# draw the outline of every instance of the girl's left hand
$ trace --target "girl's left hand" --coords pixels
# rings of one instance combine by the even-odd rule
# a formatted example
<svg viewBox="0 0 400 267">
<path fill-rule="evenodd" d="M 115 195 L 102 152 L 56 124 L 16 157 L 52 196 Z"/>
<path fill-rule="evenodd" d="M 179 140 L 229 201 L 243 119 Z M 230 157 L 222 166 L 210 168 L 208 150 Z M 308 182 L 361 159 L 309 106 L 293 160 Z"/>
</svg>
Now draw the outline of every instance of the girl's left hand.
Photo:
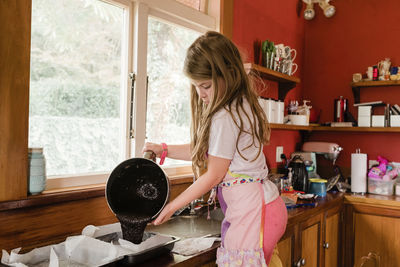
<svg viewBox="0 0 400 267">
<path fill-rule="evenodd" d="M 153 222 L 154 225 L 159 225 L 165 222 L 173 215 L 175 211 L 172 207 L 171 204 L 167 204 L 158 216 Z"/>
</svg>

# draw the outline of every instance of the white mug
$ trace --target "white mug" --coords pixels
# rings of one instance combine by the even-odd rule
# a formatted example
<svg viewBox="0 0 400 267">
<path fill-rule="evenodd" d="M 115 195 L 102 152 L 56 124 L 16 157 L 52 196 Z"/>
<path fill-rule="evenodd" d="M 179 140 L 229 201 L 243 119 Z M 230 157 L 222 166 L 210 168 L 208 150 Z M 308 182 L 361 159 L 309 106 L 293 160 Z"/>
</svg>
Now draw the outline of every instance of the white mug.
<svg viewBox="0 0 400 267">
<path fill-rule="evenodd" d="M 287 58 L 286 57 L 285 52 L 285 48 L 284 44 L 278 44 L 276 45 L 275 46 L 276 56 L 279 57 Z"/>
<path fill-rule="evenodd" d="M 297 71 L 298 67 L 298 65 L 292 61 L 289 61 L 288 68 L 288 73 L 286 74 L 291 75 L 292 75 Z M 294 66 L 294 70 L 293 68 Z"/>
<path fill-rule="evenodd" d="M 294 49 L 292 49 L 288 46 L 287 46 L 284 48 L 286 57 L 284 58 L 291 59 L 293 61 L 294 61 L 297 55 L 297 51 Z"/>
<path fill-rule="evenodd" d="M 367 79 L 368 81 L 372 81 L 373 77 L 373 67 L 368 67 L 366 74 L 367 72 Z"/>
</svg>

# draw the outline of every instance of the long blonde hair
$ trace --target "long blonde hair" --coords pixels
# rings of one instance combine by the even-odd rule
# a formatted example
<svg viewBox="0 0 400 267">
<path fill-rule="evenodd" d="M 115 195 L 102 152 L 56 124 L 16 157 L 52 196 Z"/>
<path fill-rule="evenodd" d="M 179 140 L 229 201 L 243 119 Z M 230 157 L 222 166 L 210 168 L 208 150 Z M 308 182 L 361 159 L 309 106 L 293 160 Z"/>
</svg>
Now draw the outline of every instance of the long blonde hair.
<svg viewBox="0 0 400 267">
<path fill-rule="evenodd" d="M 199 81 L 212 79 L 214 90 L 209 104 L 205 105 L 198 95 L 194 86 L 192 84 L 191 93 L 191 141 L 192 163 L 195 173 L 204 168 L 206 160 L 206 155 L 209 145 L 210 128 L 213 115 L 223 107 L 231 114 L 233 120 L 240 131 L 236 144 L 236 148 L 241 157 L 247 160 L 255 160 L 262 151 L 262 144 L 269 143 L 270 131 L 268 122 L 264 112 L 259 104 L 257 94 L 252 82 L 246 73 L 238 48 L 228 38 L 217 32 L 210 31 L 195 40 L 193 44 L 188 48 L 184 64 L 184 73 L 192 80 Z M 256 158 L 252 159 L 246 159 L 238 148 L 239 139 L 242 133 L 247 133 L 253 135 L 253 141 L 247 148 L 258 143 L 258 152 Z M 243 104 L 246 99 L 251 107 L 251 115 L 245 111 Z M 250 132 L 245 131 L 243 123 L 245 117 L 250 123 Z M 236 111 L 239 120 L 236 120 L 232 111 L 233 107 Z M 222 85 L 217 80 L 222 79 L 225 88 L 218 88 Z"/>
</svg>

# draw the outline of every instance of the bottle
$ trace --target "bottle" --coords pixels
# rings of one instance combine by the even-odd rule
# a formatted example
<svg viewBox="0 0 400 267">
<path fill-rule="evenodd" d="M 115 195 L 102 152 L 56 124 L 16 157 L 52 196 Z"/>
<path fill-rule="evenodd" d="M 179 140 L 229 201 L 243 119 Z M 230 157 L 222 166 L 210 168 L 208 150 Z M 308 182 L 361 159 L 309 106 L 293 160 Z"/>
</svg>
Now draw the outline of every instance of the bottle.
<svg viewBox="0 0 400 267">
<path fill-rule="evenodd" d="M 28 161 L 29 161 L 28 178 L 28 189 L 30 194 L 35 195 L 40 193 L 45 190 L 46 184 L 46 175 L 45 158 L 43 154 L 43 148 L 29 148 Z"/>
<path fill-rule="evenodd" d="M 342 96 L 340 96 L 339 99 L 335 99 L 334 102 L 334 122 L 344 122 L 345 120 L 345 113 L 347 112 L 348 100 L 349 99 L 346 99 Z"/>
</svg>

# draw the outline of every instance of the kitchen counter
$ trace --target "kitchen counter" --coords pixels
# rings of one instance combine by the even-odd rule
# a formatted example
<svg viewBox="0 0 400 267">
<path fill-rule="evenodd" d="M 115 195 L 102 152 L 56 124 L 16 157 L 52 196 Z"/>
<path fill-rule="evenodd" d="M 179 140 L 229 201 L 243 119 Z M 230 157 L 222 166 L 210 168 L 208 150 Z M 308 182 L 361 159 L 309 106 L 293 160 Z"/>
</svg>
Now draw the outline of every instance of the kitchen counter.
<svg viewBox="0 0 400 267">
<path fill-rule="evenodd" d="M 380 195 L 368 194 L 362 195 L 346 194 L 344 200 L 345 204 L 357 204 L 373 206 L 381 207 L 384 206 L 387 208 L 398 209 L 400 209 L 400 198 L 399 196 L 391 195 L 392 196 Z"/>
<path fill-rule="evenodd" d="M 157 226 L 148 226 L 145 231 L 153 231 L 176 236 L 183 238 L 203 236 L 207 234 L 213 234 L 220 233 L 220 221 L 216 220 L 206 220 L 204 216 L 197 217 L 194 218 L 182 216 L 183 217 L 175 217 L 163 225 Z M 216 251 L 219 246 L 219 242 L 215 242 L 211 248 L 192 256 L 185 256 L 177 255 L 172 253 L 166 254 L 154 259 L 135 266 L 148 267 L 181 266 L 203 266 L 209 264 L 212 266 L 216 266 L 211 264 L 216 260 Z M 288 210 L 288 225 L 295 224 L 300 221 L 312 216 L 322 211 L 323 210 L 331 208 L 343 202 L 344 194 L 340 193 L 328 193 L 325 199 L 320 198 L 315 201 L 318 203 L 316 207 L 302 207 Z M 298 201 L 298 203 L 306 202 L 308 201 Z"/>
</svg>

